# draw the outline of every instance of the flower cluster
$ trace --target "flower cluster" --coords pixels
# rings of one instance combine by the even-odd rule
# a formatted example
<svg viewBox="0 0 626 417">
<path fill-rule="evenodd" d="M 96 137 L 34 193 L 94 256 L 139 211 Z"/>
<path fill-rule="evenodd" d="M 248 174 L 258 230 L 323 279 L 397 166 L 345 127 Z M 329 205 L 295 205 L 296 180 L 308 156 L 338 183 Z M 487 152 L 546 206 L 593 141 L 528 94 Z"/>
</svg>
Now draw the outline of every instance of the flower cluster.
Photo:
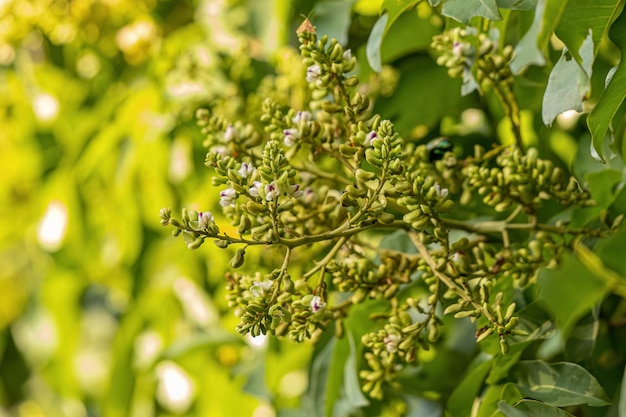
<svg viewBox="0 0 626 417">
<path fill-rule="evenodd" d="M 181 234 L 191 250 L 208 240 L 232 254 L 231 268 L 242 268 L 255 247 L 282 260 L 281 265 L 271 265 L 272 256 L 242 272 L 226 275 L 227 298 L 240 320 L 237 330 L 242 333 L 283 335 L 295 341 L 318 338 L 333 323 L 338 338 L 343 334 L 343 321 L 355 305 L 371 302 L 382 303 L 388 307 L 372 317 L 374 324 L 361 340 L 367 349 L 361 374 L 364 390 L 379 399 L 406 365 L 417 362 L 419 349 L 426 349 L 439 338 L 443 314 L 475 321 L 477 341 L 497 336 L 502 353 L 527 333 L 521 325 L 514 297 L 534 282 L 538 268 L 555 266 L 562 251 L 580 236 L 602 236 L 618 226 L 620 219 L 603 229 L 572 228 L 537 215 L 541 203 L 548 200 L 579 207 L 590 205 L 589 195 L 567 173 L 539 157 L 537 150 L 498 146 L 486 151 L 478 146 L 473 155 L 462 155 L 450 139 L 441 138 L 426 144 L 407 143 L 395 130 L 392 122 L 372 113 L 371 101 L 355 88 L 359 81 L 353 73 L 357 60 L 335 40 L 317 39 L 314 29 L 299 31 L 302 70 L 300 97 L 308 97 L 305 107 L 295 108 L 277 96 L 260 101 L 260 114 L 253 120 L 228 120 L 215 109 L 198 111 L 198 120 L 206 136 L 207 156 L 204 164 L 215 172 L 212 182 L 223 215 L 237 228 L 237 237 L 218 228 L 214 214 L 183 209 L 181 219 L 174 218 L 170 209 L 161 210 L 161 224 L 173 226 L 175 235 Z M 458 31 L 436 40 L 437 50 L 447 51 L 441 61 L 452 70 L 470 71 L 470 63 L 488 57 L 495 59 L 497 48 L 493 36 Z M 388 231 L 402 245 L 378 245 L 377 232 Z M 463 207 L 481 205 L 482 219 L 471 218 Z"/>
</svg>

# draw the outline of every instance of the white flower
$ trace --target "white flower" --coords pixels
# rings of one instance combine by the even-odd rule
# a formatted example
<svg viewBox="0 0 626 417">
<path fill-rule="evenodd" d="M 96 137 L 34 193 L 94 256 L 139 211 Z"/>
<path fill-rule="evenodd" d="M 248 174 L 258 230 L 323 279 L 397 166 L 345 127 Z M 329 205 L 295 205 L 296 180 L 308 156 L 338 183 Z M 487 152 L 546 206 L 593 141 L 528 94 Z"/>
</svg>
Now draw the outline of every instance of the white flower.
<svg viewBox="0 0 626 417">
<path fill-rule="evenodd" d="M 435 184 L 434 187 L 437 195 L 439 199 L 444 199 L 448 196 L 449 192 L 447 188 L 440 188 L 442 187 L 438 184 Z"/>
<path fill-rule="evenodd" d="M 386 347 L 386 350 L 391 353 L 396 352 L 398 349 L 398 345 L 401 339 L 401 336 L 397 334 L 393 333 L 392 334 L 388 334 L 383 340 L 384 343 Z"/>
<path fill-rule="evenodd" d="M 252 187 L 250 187 L 249 192 L 250 196 L 253 197 L 257 197 L 260 195 L 260 191 L 262 186 L 262 183 L 258 181 L 254 181 Z"/>
<path fill-rule="evenodd" d="M 232 125 L 228 125 L 224 133 L 224 140 L 228 142 L 229 142 L 233 140 L 237 137 L 237 133 L 235 129 Z"/>
<path fill-rule="evenodd" d="M 226 156 L 230 155 L 230 151 L 229 150 L 226 146 L 219 145 L 217 146 L 213 146 L 211 149 L 212 152 L 219 155 L 223 157 Z"/>
<path fill-rule="evenodd" d="M 365 146 L 371 146 L 372 142 L 377 136 L 377 135 L 376 131 L 371 131 L 366 135 L 366 139 L 364 143 Z"/>
<path fill-rule="evenodd" d="M 280 191 L 274 181 L 271 183 L 265 186 L 266 199 L 267 201 L 271 201 L 275 199 L 280 195 Z"/>
<path fill-rule="evenodd" d="M 300 189 L 300 185 L 298 184 L 294 184 L 289 187 L 290 194 L 294 197 L 297 198 L 303 195 L 303 191 L 301 190 Z"/>
<path fill-rule="evenodd" d="M 299 195 L 305 204 L 310 204 L 314 203 L 317 199 L 317 195 L 315 193 L 310 187 L 307 187 L 303 190 L 301 195 Z"/>
<path fill-rule="evenodd" d="M 343 56 L 343 60 L 348 61 L 349 61 L 353 58 L 352 57 L 351 49 L 348 49 L 344 51 Z"/>
<path fill-rule="evenodd" d="M 321 67 L 317 64 L 315 64 L 307 68 L 307 72 L 306 79 L 309 82 L 313 82 L 317 80 L 318 80 L 321 75 Z"/>
<path fill-rule="evenodd" d="M 255 170 L 256 170 L 252 164 L 249 164 L 245 162 L 243 162 L 239 170 L 238 171 L 239 175 L 243 178 L 246 178 L 253 174 Z"/>
<path fill-rule="evenodd" d="M 207 211 L 205 212 L 198 212 L 198 220 L 199 228 L 202 229 L 206 229 L 208 225 L 214 222 L 214 218 L 211 212 Z"/>
<path fill-rule="evenodd" d="M 283 131 L 284 137 L 284 143 L 285 145 L 290 147 L 294 145 L 296 143 L 296 139 L 300 138 L 300 133 L 297 129 L 293 128 L 289 128 L 291 129 L 286 129 Z"/>
<path fill-rule="evenodd" d="M 250 293 L 256 298 L 260 298 L 271 288 L 272 282 L 270 281 L 255 281 L 251 287 L 250 289 Z"/>
<path fill-rule="evenodd" d="M 311 308 L 313 312 L 316 312 L 326 307 L 326 303 L 318 296 L 314 296 L 311 301 L 310 304 Z"/>
<path fill-rule="evenodd" d="M 234 206 L 234 201 L 236 198 L 236 191 L 232 188 L 227 188 L 227 189 L 221 192 L 220 193 L 220 205 L 223 207 Z"/>
<path fill-rule="evenodd" d="M 298 125 L 302 122 L 306 122 L 305 123 L 310 121 L 312 116 L 310 112 L 306 111 L 298 111 L 294 117 L 292 119 L 293 123 Z"/>
</svg>

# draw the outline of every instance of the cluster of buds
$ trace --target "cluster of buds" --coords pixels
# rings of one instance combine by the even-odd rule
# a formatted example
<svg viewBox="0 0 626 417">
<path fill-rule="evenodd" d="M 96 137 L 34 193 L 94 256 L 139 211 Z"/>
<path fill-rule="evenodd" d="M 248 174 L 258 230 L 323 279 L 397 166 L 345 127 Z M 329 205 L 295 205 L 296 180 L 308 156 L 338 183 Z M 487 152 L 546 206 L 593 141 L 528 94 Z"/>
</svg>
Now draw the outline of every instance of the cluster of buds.
<svg viewBox="0 0 626 417">
<path fill-rule="evenodd" d="M 510 147 L 498 154 L 494 161 L 485 160 L 481 164 L 469 165 L 464 171 L 468 179 L 467 184 L 469 193 L 476 191 L 483 196 L 483 202 L 492 207 L 498 212 L 504 212 L 520 204 L 528 213 L 533 212 L 540 205 L 542 200 L 554 200 L 564 205 L 583 204 L 590 204 L 589 194 L 582 189 L 574 177 L 567 177 L 560 167 L 555 167 L 551 161 L 539 158 L 536 148 L 531 148 L 525 153 L 517 147 Z M 482 149 L 478 149 L 479 154 L 483 153 Z"/>
<path fill-rule="evenodd" d="M 493 28 L 489 33 L 479 32 L 476 28 L 470 27 L 465 28 L 457 27 L 434 37 L 431 45 L 438 55 L 437 64 L 448 68 L 448 73 L 452 78 L 463 77 L 463 95 L 468 94 L 479 87 L 483 91 L 487 90 L 490 84 L 511 84 L 513 80 L 513 75 L 509 67 L 509 63 L 513 57 L 513 48 L 508 45 L 499 50 L 499 32 Z"/>
<path fill-rule="evenodd" d="M 294 341 L 316 340 L 332 322 L 338 338 L 343 334 L 343 320 L 354 306 L 374 299 L 389 306 L 388 312 L 372 318 L 378 323 L 362 339 L 366 352 L 361 376 L 365 392 L 380 399 L 405 365 L 417 362 L 418 352 L 439 338 L 442 315 L 471 319 L 481 327 L 475 335 L 479 342 L 492 335 L 499 338 L 502 354 L 522 335 L 513 292 L 532 284 L 538 268 L 555 265 L 563 248 L 574 240 L 567 236 L 601 236 L 602 232 L 586 229 L 569 229 L 566 224 L 553 224 L 537 215 L 543 199 L 581 207 L 589 204 L 589 196 L 576 181 L 531 150 L 526 153 L 515 147 L 497 147 L 486 152 L 481 147 L 469 158 L 457 153 L 450 139 L 440 139 L 421 146 L 403 141 L 391 122 L 371 113 L 371 101 L 356 90 L 355 57 L 334 40 L 318 39 L 310 26 L 298 32 L 303 63 L 302 84 L 306 91 L 298 96 L 311 98 L 305 108 L 294 108 L 277 95 L 262 102 L 254 120 L 227 120 L 217 108 L 197 112 L 209 151 L 204 164 L 215 172 L 212 182 L 221 212 L 237 229 L 236 237 L 217 226 L 213 213 L 183 209 L 181 219 L 173 217 L 170 209 L 161 210 L 161 224 L 173 226 L 175 235 L 181 235 L 190 249 L 198 249 L 207 239 L 232 254 L 231 269 L 246 267 L 247 253 L 257 247 L 283 257 L 282 265 L 269 265 L 270 273 L 260 272 L 261 266 L 251 266 L 252 271 L 226 275 L 227 300 L 240 319 L 237 329 L 241 334 L 285 336 Z M 451 49 L 440 61 L 454 71 L 470 71 L 475 62 L 497 62 L 497 41 L 487 35 L 456 29 L 435 40 L 438 50 Z M 378 248 L 370 232 L 393 230 L 409 243 L 400 249 Z M 482 197 L 486 221 L 471 219 L 462 207 Z M 522 237 L 511 245 L 509 230 Z M 500 212 L 511 212 L 503 221 Z M 268 255 L 263 268 L 274 259 Z"/>
</svg>

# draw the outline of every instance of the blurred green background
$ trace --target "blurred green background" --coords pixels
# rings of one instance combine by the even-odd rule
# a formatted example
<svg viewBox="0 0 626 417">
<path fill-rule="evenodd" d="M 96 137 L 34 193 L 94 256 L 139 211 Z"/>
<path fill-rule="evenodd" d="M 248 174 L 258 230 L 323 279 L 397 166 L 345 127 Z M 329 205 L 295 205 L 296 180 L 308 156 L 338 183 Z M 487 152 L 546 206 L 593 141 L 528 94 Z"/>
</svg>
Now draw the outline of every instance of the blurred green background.
<svg viewBox="0 0 626 417">
<path fill-rule="evenodd" d="M 0 416 L 161 416 L 174 415 L 273 417 L 275 410 L 295 407 L 307 385 L 305 368 L 312 347 L 286 344 L 268 350 L 268 341 L 244 339 L 233 332 L 237 320 L 227 308 L 221 284 L 229 256 L 211 245 L 193 252 L 159 225 L 159 209 L 164 206 L 204 209 L 216 207 L 218 200 L 203 164 L 202 136 L 193 116 L 197 108 L 214 100 L 232 101 L 233 108 L 273 65 L 283 46 L 295 40 L 295 29 L 314 2 L 198 0 L 4 0 L 0 2 L 0 256 Z M 345 32 L 353 2 L 342 2 L 327 16 L 326 25 Z M 363 9 L 375 18 L 379 2 L 362 2 Z"/>
</svg>

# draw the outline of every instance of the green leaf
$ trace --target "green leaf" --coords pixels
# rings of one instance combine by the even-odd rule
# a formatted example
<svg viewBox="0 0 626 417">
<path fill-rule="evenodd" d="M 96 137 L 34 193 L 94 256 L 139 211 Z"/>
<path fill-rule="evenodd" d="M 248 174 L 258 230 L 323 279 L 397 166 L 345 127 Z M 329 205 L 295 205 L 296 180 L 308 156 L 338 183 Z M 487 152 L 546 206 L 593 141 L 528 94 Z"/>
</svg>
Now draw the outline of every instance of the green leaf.
<svg viewBox="0 0 626 417">
<path fill-rule="evenodd" d="M 388 20 L 385 27 L 385 34 L 389 29 L 403 13 L 416 5 L 422 1 L 420 0 L 384 0 L 380 10 L 386 12 L 388 16 Z M 420 33 L 416 31 L 415 33 Z"/>
<path fill-rule="evenodd" d="M 609 30 L 611 24 L 619 14 L 623 8 L 624 2 L 620 0 L 572 0 L 567 5 L 556 29 L 555 33 L 562 42 L 566 45 L 568 49 L 578 62 L 582 64 L 585 60 L 578 53 L 590 33 L 592 37 L 594 48 L 594 56 L 600 44 L 601 39 L 605 38 Z"/>
<path fill-rule="evenodd" d="M 310 417 L 323 417 L 327 414 L 324 413 L 326 402 L 326 386 L 334 349 L 336 342 L 336 338 L 331 335 L 317 345 L 315 350 L 313 356 L 309 370 L 309 385 L 307 391 L 303 397 L 302 402 L 303 409 L 306 411 L 306 415 Z"/>
<path fill-rule="evenodd" d="M 574 417 L 574 416 L 561 409 L 539 402 L 531 400 L 523 400 L 514 406 L 509 405 L 505 401 L 501 401 L 498 405 L 498 409 L 508 417 L 535 417 L 539 416 L 544 417 Z"/>
<path fill-rule="evenodd" d="M 614 23 L 610 30 L 610 37 L 621 52 L 621 59 L 619 65 L 607 75 L 607 84 L 605 90 L 595 106 L 587 118 L 587 123 L 592 136 L 592 145 L 600 159 L 604 162 L 603 149 L 603 144 L 612 119 L 622 104 L 626 95 L 626 14 L 623 13 Z"/>
<path fill-rule="evenodd" d="M 592 73 L 593 53 L 593 42 L 590 34 L 583 43 L 579 52 L 583 62 L 582 67 L 576 60 L 567 58 L 567 51 L 564 50 L 559 60 L 551 71 L 542 104 L 542 118 L 545 125 L 550 126 L 556 117 L 563 112 L 569 110 L 583 111 L 583 101 L 590 91 L 590 78 Z"/>
<path fill-rule="evenodd" d="M 626 367 L 624 370 L 624 374 L 622 377 L 622 388 L 620 389 L 619 398 L 619 402 L 617 406 L 619 416 L 622 417 L 626 416 Z"/>
<path fill-rule="evenodd" d="M 412 60 L 401 60 L 398 66 L 401 76 L 395 92 L 392 97 L 377 100 L 375 110 L 385 114 L 394 121 L 395 127 L 400 134 L 406 137 L 410 136 L 411 130 L 420 124 L 431 128 L 441 119 L 446 116 L 457 117 L 464 108 L 471 107 L 475 100 L 471 97 L 461 97 L 458 93 L 461 87 L 460 79 L 450 79 L 445 69 L 439 66 L 426 56 L 417 56 Z"/>
<path fill-rule="evenodd" d="M 430 19 L 423 19 L 419 17 L 417 13 L 403 13 L 391 28 L 386 32 L 381 49 L 382 59 L 382 63 L 390 63 L 402 57 L 416 52 L 429 50 L 433 37 L 441 32 L 441 28 L 434 25 Z"/>
<path fill-rule="evenodd" d="M 540 360 L 521 361 L 511 372 L 511 379 L 515 381 L 520 392 L 526 397 L 541 401 L 549 405 L 560 407 L 585 404 L 592 406 L 605 406 L 611 403 L 600 384 L 586 369 L 575 363 L 564 362 L 549 364 Z"/>
<path fill-rule="evenodd" d="M 497 355 L 492 361 L 493 363 L 489 374 L 486 380 L 486 384 L 495 384 L 508 376 L 509 371 L 518 361 L 524 351 L 534 340 L 527 340 L 527 341 L 511 344 L 509 352 L 505 355 Z"/>
<path fill-rule="evenodd" d="M 519 10 L 526 11 L 535 10 L 537 4 L 537 0 L 496 0 L 498 8 L 501 8 L 515 10 Z"/>
<path fill-rule="evenodd" d="M 347 1 L 326 1 L 317 3 L 314 10 L 315 25 L 318 32 L 326 35 L 330 38 L 334 38 L 344 45 L 348 44 L 348 33 L 350 25 L 352 21 L 351 16 L 352 7 L 355 0 Z"/>
<path fill-rule="evenodd" d="M 355 407 L 363 407 L 369 405 L 369 402 L 362 392 L 360 383 L 357 374 L 357 350 L 354 342 L 354 338 L 351 332 L 348 332 L 347 338 L 349 342 L 350 349 L 350 353 L 345 363 L 344 370 L 344 384 L 346 396 L 350 404 Z"/>
<path fill-rule="evenodd" d="M 411 396 L 406 396 L 404 399 L 407 405 L 407 412 L 403 415 L 406 417 L 438 417 L 442 416 L 443 412 L 441 404 L 439 402 L 419 397 Z"/>
<path fill-rule="evenodd" d="M 498 10 L 498 7 L 495 0 L 447 0 L 443 5 L 442 10 L 442 14 L 464 23 L 468 24 L 472 17 L 481 16 L 491 20 L 500 20 L 501 16 Z"/>
<path fill-rule="evenodd" d="M 541 269 L 538 276 L 538 283 L 541 300 L 549 311 L 561 326 L 564 336 L 568 335 L 575 323 L 584 315 L 589 312 L 594 305 L 603 298 L 607 291 L 607 285 L 587 268 L 569 252 L 564 252 L 561 267 L 557 270 Z"/>
<path fill-rule="evenodd" d="M 568 361 L 580 362 L 590 357 L 593 352 L 596 342 L 600 325 L 597 315 L 597 307 L 593 312 L 593 313 L 586 316 L 575 326 L 566 342 L 565 352 L 565 356 Z"/>
<path fill-rule="evenodd" d="M 382 71 L 381 48 L 382 41 L 389 16 L 387 14 L 383 14 L 375 24 L 370 33 L 366 47 L 366 54 L 369 64 L 373 71 L 379 73 Z"/>
<path fill-rule="evenodd" d="M 598 255 L 606 267 L 611 269 L 621 276 L 622 285 L 626 285 L 626 262 L 624 262 L 624 249 L 626 246 L 626 225 L 622 225 L 616 232 L 607 238 L 599 242 L 594 249 L 594 253 Z"/>
<path fill-rule="evenodd" d="M 469 416 L 475 397 L 479 394 L 484 380 L 492 365 L 492 361 L 487 359 L 487 354 L 476 357 L 475 361 L 480 362 L 463 375 L 462 381 L 457 386 L 448 399 L 446 406 L 447 410 L 455 417 L 460 417 Z"/>
<path fill-rule="evenodd" d="M 476 417 L 491 417 L 494 412 L 496 412 L 498 403 L 500 402 L 503 389 L 504 385 L 490 385 L 486 390 L 480 401 L 480 405 Z"/>
<path fill-rule="evenodd" d="M 529 29 L 515 47 L 515 55 L 510 66 L 514 74 L 519 74 L 526 66 L 534 65 L 542 66 L 546 63 L 543 50 L 546 46 L 568 3 L 568 0 L 539 0 L 536 7 L 533 21 Z"/>
<path fill-rule="evenodd" d="M 573 227 L 582 227 L 598 219 L 603 210 L 608 209 L 615 199 L 614 191 L 616 186 L 622 179 L 622 172 L 604 167 L 604 170 L 587 173 L 584 177 L 592 198 L 595 202 L 594 206 L 576 210 L 573 215 L 571 225 Z"/>
</svg>

